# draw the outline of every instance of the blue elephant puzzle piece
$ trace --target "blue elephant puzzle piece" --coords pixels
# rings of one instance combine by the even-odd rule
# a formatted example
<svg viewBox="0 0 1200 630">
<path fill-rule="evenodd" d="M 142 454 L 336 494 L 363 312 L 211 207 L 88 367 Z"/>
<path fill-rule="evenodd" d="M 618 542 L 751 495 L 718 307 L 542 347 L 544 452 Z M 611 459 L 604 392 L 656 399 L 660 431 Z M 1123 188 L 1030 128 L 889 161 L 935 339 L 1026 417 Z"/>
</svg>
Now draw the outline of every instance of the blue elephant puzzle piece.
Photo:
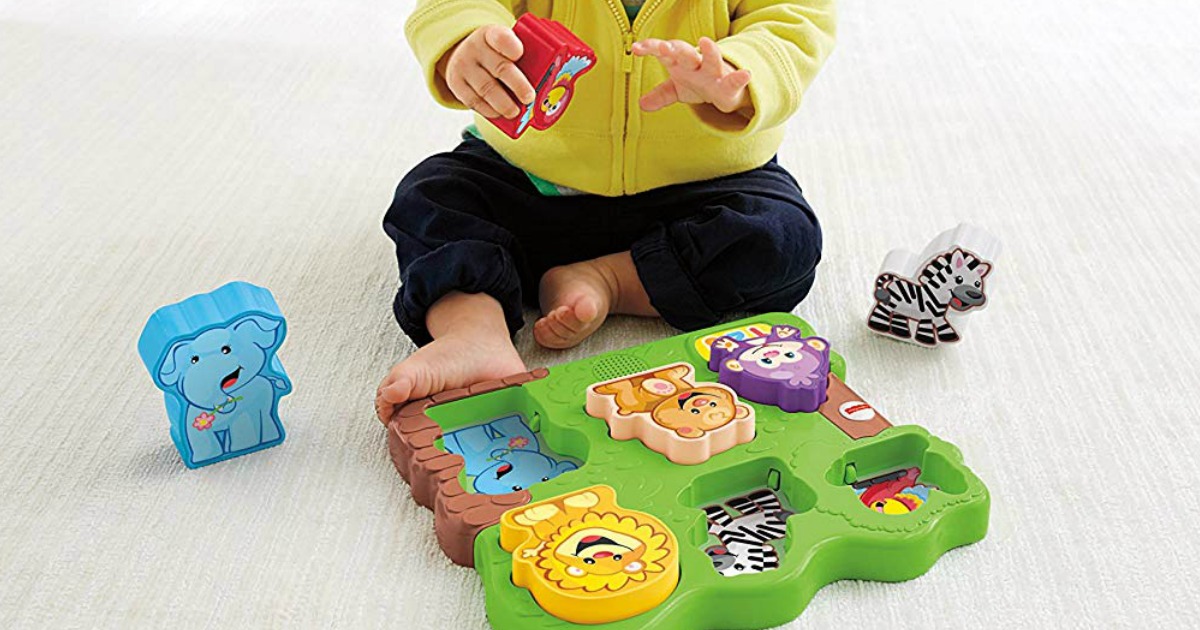
<svg viewBox="0 0 1200 630">
<path fill-rule="evenodd" d="M 278 416 L 278 401 L 292 391 L 292 384 L 276 354 L 286 335 L 286 322 L 270 290 L 243 282 L 232 282 L 212 291 L 156 310 L 147 322 L 138 341 L 138 353 L 157 387 L 164 392 L 172 439 L 186 466 L 196 468 L 274 446 L 283 442 L 286 433 Z"/>
<path fill-rule="evenodd" d="M 483 494 L 501 494 L 521 490 L 539 482 L 548 480 L 564 472 L 578 468 L 577 464 L 569 460 L 552 457 L 542 452 L 539 440 L 520 415 L 515 414 L 483 424 L 454 431 L 443 435 L 443 445 L 448 452 L 463 456 L 466 475 L 474 477 L 473 486 L 476 492 Z"/>
</svg>

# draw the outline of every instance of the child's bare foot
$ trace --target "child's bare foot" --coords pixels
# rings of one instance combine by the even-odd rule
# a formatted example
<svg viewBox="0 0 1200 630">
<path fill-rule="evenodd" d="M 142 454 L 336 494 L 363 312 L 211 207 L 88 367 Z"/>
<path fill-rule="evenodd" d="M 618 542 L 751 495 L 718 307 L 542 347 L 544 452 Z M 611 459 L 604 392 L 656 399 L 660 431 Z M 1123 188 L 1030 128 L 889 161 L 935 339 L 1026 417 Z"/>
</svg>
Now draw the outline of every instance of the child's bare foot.
<svg viewBox="0 0 1200 630">
<path fill-rule="evenodd" d="M 394 407 L 408 401 L 423 398 L 447 390 L 465 387 L 484 381 L 496 379 L 526 371 L 525 366 L 511 343 L 499 344 L 482 344 L 479 339 L 468 334 L 442 337 L 421 348 L 394 366 L 380 387 L 380 398 Z"/>
<path fill-rule="evenodd" d="M 430 309 L 427 321 L 434 340 L 394 366 L 380 384 L 376 398 L 376 411 L 382 421 L 388 422 L 397 407 L 409 401 L 426 397 L 446 390 L 470 386 L 479 382 L 496 379 L 526 371 L 525 366 L 512 343 L 502 313 L 494 299 L 486 295 L 454 293 L 442 299 Z"/>
<path fill-rule="evenodd" d="M 569 265 L 552 268 L 542 276 L 539 286 L 539 298 L 544 316 L 535 322 L 533 332 L 535 340 L 543 347 L 561 349 L 577 345 L 597 330 L 607 317 L 615 291 L 603 270 L 593 260 Z"/>
<path fill-rule="evenodd" d="M 610 313 L 650 316 L 657 316 L 638 277 L 629 251 L 583 262 L 552 268 L 542 276 L 539 287 L 539 299 L 544 316 L 535 322 L 533 330 L 535 340 L 544 347 L 559 349 L 576 346 L 598 329 Z"/>
</svg>

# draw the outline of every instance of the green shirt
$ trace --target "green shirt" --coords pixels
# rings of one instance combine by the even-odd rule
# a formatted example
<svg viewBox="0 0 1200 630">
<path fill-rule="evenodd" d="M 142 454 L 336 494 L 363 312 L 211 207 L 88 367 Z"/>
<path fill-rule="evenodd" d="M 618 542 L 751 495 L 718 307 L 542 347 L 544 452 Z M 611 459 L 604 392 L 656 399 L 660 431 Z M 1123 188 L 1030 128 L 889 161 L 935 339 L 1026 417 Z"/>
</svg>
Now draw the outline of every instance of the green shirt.
<svg viewBox="0 0 1200 630">
<path fill-rule="evenodd" d="M 626 13 L 631 23 L 635 20 L 637 14 L 645 2 L 645 0 L 622 0 Z"/>
</svg>

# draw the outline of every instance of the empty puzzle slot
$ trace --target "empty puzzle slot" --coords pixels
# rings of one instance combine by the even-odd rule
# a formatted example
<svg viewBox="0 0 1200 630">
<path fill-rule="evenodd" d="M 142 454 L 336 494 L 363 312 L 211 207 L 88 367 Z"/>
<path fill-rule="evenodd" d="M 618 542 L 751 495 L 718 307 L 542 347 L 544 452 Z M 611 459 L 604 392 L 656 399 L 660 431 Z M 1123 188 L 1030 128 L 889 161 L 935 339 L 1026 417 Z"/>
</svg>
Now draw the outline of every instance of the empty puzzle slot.
<svg viewBox="0 0 1200 630">
<path fill-rule="evenodd" d="M 693 541 L 703 549 L 717 572 L 725 577 L 759 573 L 776 569 L 781 565 L 788 549 L 787 518 L 811 508 L 815 502 L 815 494 L 811 488 L 789 473 L 780 460 L 768 458 L 748 462 L 697 478 L 684 494 L 685 503 L 700 510 L 704 515 L 704 528 L 693 535 Z"/>
<path fill-rule="evenodd" d="M 483 494 L 502 494 L 519 491 L 577 468 L 582 464 L 580 460 L 560 454 L 549 447 L 541 430 L 543 413 L 520 386 L 505 389 L 459 400 L 430 408 L 427 415 L 442 427 L 443 435 L 436 444 L 444 451 L 462 456 L 465 462 L 459 479 L 465 491 Z"/>
<path fill-rule="evenodd" d="M 917 511 L 937 492 L 960 494 L 966 490 L 966 481 L 962 474 L 940 453 L 930 451 L 928 439 L 918 434 L 907 434 L 879 441 L 848 451 L 831 466 L 826 475 L 828 483 L 845 487 L 856 495 L 863 507 L 883 514 L 899 515 Z"/>
</svg>

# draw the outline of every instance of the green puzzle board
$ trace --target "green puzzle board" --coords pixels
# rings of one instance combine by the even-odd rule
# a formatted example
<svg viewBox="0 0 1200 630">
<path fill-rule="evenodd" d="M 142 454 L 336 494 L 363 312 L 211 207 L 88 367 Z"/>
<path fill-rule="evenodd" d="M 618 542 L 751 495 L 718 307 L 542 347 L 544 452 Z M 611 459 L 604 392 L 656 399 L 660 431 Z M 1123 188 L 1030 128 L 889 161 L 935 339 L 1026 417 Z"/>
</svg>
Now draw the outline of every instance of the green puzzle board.
<svg viewBox="0 0 1200 630">
<path fill-rule="evenodd" d="M 446 432 L 514 411 L 523 412 L 553 451 L 584 461 L 583 467 L 530 487 L 535 502 L 597 484 L 613 486 L 621 507 L 651 513 L 672 529 L 678 540 L 681 574 L 678 587 L 664 603 L 646 613 L 598 627 L 619 629 L 664 628 L 763 628 L 783 624 L 798 616 L 821 586 L 843 579 L 902 581 L 922 575 L 947 550 L 983 539 L 988 524 L 989 496 L 984 484 L 964 465 L 958 448 L 913 425 L 891 427 L 875 437 L 853 440 L 818 413 L 786 413 L 776 407 L 751 403 L 756 412 L 756 438 L 694 466 L 675 465 L 637 440 L 617 441 L 609 437 L 606 423 L 584 413 L 585 390 L 594 383 L 683 360 L 695 366 L 697 382 L 718 380 L 695 349 L 695 341 L 705 335 L 755 323 L 797 325 L 806 336 L 817 334 L 806 321 L 775 312 L 551 368 L 548 377 L 527 384 L 433 407 L 428 413 Z M 717 573 L 703 548 L 709 536 L 701 507 L 761 487 L 773 488 L 796 513 L 789 518 L 779 569 L 726 578 Z M 497 630 L 580 627 L 544 613 L 528 591 L 511 583 L 511 555 L 499 545 L 499 525 L 482 530 L 475 540 L 475 563 L 485 588 L 488 619 Z M 939 487 L 919 509 L 903 515 L 880 514 L 864 507 L 846 481 L 910 466 L 921 467 L 921 482 Z M 830 370 L 845 381 L 846 364 L 834 343 Z"/>
</svg>

